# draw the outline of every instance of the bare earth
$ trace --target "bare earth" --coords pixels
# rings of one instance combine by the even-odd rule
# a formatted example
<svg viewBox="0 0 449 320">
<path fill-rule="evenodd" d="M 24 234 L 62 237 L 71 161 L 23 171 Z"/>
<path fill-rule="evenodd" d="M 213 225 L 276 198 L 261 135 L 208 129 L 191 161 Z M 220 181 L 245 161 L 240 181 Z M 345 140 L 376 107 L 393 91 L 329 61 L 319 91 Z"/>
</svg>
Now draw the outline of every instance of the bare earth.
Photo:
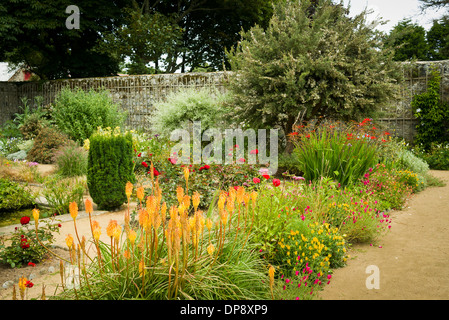
<svg viewBox="0 0 449 320">
<path fill-rule="evenodd" d="M 449 171 L 432 171 L 433 175 L 442 179 L 448 184 L 444 187 L 435 187 L 429 188 L 411 198 L 404 210 L 393 212 L 392 217 L 392 227 L 389 233 L 371 246 L 367 244 L 353 246 L 350 253 L 352 258 L 345 267 L 336 270 L 331 282 L 319 296 L 324 300 L 449 300 Z M 372 265 L 377 266 L 379 271 L 379 289 L 374 288 L 368 289 L 366 284 L 367 278 L 373 275 L 373 270 L 367 272 L 367 267 Z"/>
<path fill-rule="evenodd" d="M 359 245 L 354 245 L 349 252 L 351 256 L 346 267 L 335 270 L 331 282 L 320 295 L 321 300 L 425 300 L 431 299 L 444 300 L 449 299 L 449 171 L 432 171 L 432 174 L 444 180 L 448 186 L 429 188 L 411 198 L 404 210 L 393 212 L 391 216 L 393 220 L 390 232 L 376 243 Z M 27 298 L 40 298 L 44 284 L 47 297 L 51 296 L 60 285 L 59 259 L 51 257 L 33 267 L 26 267 L 19 269 L 11 269 L 0 265 L 0 285 L 16 276 L 27 275 L 32 272 L 37 275 L 33 280 L 34 286 L 27 291 Z M 111 219 L 123 224 L 125 211 L 102 213 L 91 218 L 98 221 L 102 228 L 102 240 L 108 242 L 105 228 Z M 66 248 L 65 238 L 70 232 L 76 239 L 73 220 L 67 219 L 62 225 L 60 232 L 56 237 L 56 244 Z M 366 272 L 366 268 L 372 265 L 377 266 L 380 273 L 380 289 L 367 289 L 366 280 L 371 274 Z M 80 215 L 76 221 L 79 236 L 85 235 L 87 239 L 91 238 L 89 219 Z M 12 300 L 12 288 L 4 289 L 0 288 L 0 300 Z M 53 274 L 40 274 L 38 270 L 53 265 L 57 271 Z M 58 248 L 55 252 L 67 258 L 67 251 Z"/>
</svg>

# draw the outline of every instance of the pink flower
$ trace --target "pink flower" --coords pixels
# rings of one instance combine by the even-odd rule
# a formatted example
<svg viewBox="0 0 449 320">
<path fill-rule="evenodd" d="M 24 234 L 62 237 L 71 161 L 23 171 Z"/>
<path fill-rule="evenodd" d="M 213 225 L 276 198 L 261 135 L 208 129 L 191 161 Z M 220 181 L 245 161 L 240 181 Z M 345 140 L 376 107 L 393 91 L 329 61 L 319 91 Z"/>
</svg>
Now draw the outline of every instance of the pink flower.
<svg viewBox="0 0 449 320">
<path fill-rule="evenodd" d="M 253 182 L 256 184 L 260 183 L 260 179 L 256 177 L 254 179 L 253 177 Z"/>
<path fill-rule="evenodd" d="M 237 161 L 242 162 L 244 162 L 247 161 L 243 158 L 241 158 Z"/>
<path fill-rule="evenodd" d="M 173 164 L 176 164 L 177 163 L 177 159 L 175 158 L 170 157 L 170 158 L 167 159 Z"/>
<path fill-rule="evenodd" d="M 250 153 L 251 154 L 258 154 L 258 149 L 253 149 L 255 150 L 251 150 Z"/>
</svg>

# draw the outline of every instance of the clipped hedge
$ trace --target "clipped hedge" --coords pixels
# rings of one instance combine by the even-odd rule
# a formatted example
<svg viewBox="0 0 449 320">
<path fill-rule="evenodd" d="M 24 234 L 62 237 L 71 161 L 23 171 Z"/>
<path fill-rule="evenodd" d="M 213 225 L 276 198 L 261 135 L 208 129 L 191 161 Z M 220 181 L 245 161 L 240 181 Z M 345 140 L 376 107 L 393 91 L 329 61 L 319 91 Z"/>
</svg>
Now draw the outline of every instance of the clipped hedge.
<svg viewBox="0 0 449 320">
<path fill-rule="evenodd" d="M 125 190 L 125 186 L 128 181 L 135 183 L 133 156 L 133 145 L 131 133 L 120 133 L 119 129 L 113 130 L 102 130 L 100 129 L 91 136 L 89 140 L 88 166 L 87 173 L 87 183 L 90 194 L 93 200 L 97 205 L 99 209 L 110 210 L 118 208 L 127 201 Z"/>
</svg>

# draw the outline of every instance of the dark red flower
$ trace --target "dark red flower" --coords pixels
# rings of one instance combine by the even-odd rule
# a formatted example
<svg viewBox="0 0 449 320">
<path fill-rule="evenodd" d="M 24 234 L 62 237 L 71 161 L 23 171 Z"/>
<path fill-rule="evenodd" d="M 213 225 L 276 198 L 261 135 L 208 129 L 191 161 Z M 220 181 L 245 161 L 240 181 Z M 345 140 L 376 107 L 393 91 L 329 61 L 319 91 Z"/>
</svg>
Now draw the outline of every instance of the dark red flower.
<svg viewBox="0 0 449 320">
<path fill-rule="evenodd" d="M 210 166 L 206 164 L 205 166 L 204 164 L 204 169 L 210 169 Z"/>
<path fill-rule="evenodd" d="M 141 157 L 141 153 L 140 153 L 136 156 Z"/>
<path fill-rule="evenodd" d="M 156 178 L 158 175 L 160 175 L 160 171 L 159 173 L 154 167 L 153 169 L 153 173 Z"/>
<path fill-rule="evenodd" d="M 147 166 L 148 168 L 148 165 L 144 160 L 141 164 L 146 168 Z"/>
<path fill-rule="evenodd" d="M 32 288 L 34 284 L 30 281 L 28 281 L 25 283 L 25 287 L 30 288 Z"/>
<path fill-rule="evenodd" d="M 26 216 L 25 216 L 21 218 L 20 221 L 21 224 L 24 225 L 28 224 L 30 221 L 30 217 Z"/>
</svg>

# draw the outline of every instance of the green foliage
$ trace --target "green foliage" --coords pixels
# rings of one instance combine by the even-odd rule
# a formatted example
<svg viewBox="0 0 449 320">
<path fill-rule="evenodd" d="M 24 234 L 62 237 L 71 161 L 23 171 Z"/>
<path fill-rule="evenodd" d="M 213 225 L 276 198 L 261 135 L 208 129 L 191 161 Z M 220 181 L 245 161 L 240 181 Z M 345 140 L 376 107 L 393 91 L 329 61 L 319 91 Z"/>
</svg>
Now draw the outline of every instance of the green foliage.
<svg viewBox="0 0 449 320">
<path fill-rule="evenodd" d="M 3 179 L 3 177 L 0 181 L 0 212 L 2 211 L 17 210 L 22 208 L 26 208 L 30 207 L 34 205 L 34 200 L 33 195 L 19 184 L 8 179 Z"/>
<path fill-rule="evenodd" d="M 344 119 L 357 119 L 372 114 L 378 106 L 397 95 L 397 82 L 403 77 L 399 66 L 393 62 L 391 50 L 384 48 L 379 34 L 370 26 L 366 24 L 365 12 L 353 18 L 346 17 L 346 8 L 339 5 L 333 5 L 330 0 L 320 1 L 281 1 L 275 8 L 273 16 L 267 29 L 256 26 L 241 34 L 242 38 L 237 49 L 230 51 L 228 55 L 234 74 L 230 76 L 229 87 L 232 93 L 230 105 L 234 109 L 232 113 L 233 119 L 239 123 L 243 122 L 253 128 L 281 126 L 286 135 L 290 133 L 295 122 L 301 119 L 305 121 L 323 116 Z"/>
<path fill-rule="evenodd" d="M 307 181 L 312 180 L 317 180 L 323 177 L 328 177 L 336 180 L 344 186 L 348 185 L 357 181 L 367 172 L 369 168 L 375 166 L 378 161 L 378 150 L 380 149 L 377 144 L 378 137 L 360 130 L 360 126 L 349 126 L 339 123 L 323 124 L 318 127 L 302 128 L 300 134 L 293 136 L 295 147 L 293 153 L 300 165 L 299 169 L 303 172 L 303 176 Z"/>
<path fill-rule="evenodd" d="M 83 208 L 83 195 L 87 188 L 85 179 L 79 177 L 71 178 L 67 178 L 57 175 L 52 175 L 44 181 L 42 193 L 54 213 L 59 215 L 68 213 L 70 202 L 76 202 L 79 208 Z"/>
<path fill-rule="evenodd" d="M 207 89 L 199 89 L 192 88 L 188 89 L 181 89 L 180 91 L 170 94 L 165 101 L 159 102 L 154 105 L 155 110 L 152 119 L 152 131 L 169 136 L 170 132 L 176 129 L 187 129 L 188 125 L 196 121 L 201 121 L 202 131 L 211 128 L 218 128 L 222 127 L 223 118 L 225 113 L 223 103 L 227 96 L 216 91 L 211 91 Z"/>
<path fill-rule="evenodd" d="M 445 60 L 449 58 L 449 38 L 448 40 L 449 32 L 449 17 L 445 16 L 440 20 L 434 20 L 431 28 L 427 33 L 427 40 L 429 48 L 429 59 L 434 61 L 441 60 Z"/>
<path fill-rule="evenodd" d="M 414 151 L 415 153 L 427 163 L 430 169 L 437 170 L 449 170 L 449 144 L 443 144 L 431 143 L 429 150 L 425 151 L 421 146 L 417 146 Z"/>
<path fill-rule="evenodd" d="M 53 158 L 56 150 L 69 141 L 67 136 L 59 131 L 57 128 L 51 126 L 42 128 L 37 136 L 34 140 L 33 146 L 27 155 L 27 160 L 44 164 L 48 164 L 53 162 Z"/>
<path fill-rule="evenodd" d="M 118 105 L 113 102 L 107 90 L 96 91 L 92 89 L 85 91 L 79 88 L 73 91 L 67 88 L 63 88 L 57 97 L 52 110 L 52 116 L 58 128 L 65 133 L 72 139 L 81 143 L 86 139 L 99 127 L 109 127 L 114 128 L 118 126 L 122 126 L 126 118 L 126 113 L 120 110 Z"/>
<path fill-rule="evenodd" d="M 36 137 L 42 128 L 49 125 L 50 123 L 47 119 L 48 115 L 46 110 L 42 106 L 42 102 L 43 98 L 39 96 L 35 98 L 35 103 L 37 107 L 33 109 L 29 106 L 27 97 L 21 99 L 23 106 L 21 107 L 22 111 L 21 113 L 16 113 L 14 119 L 14 120 L 24 139 L 28 140 Z"/>
<path fill-rule="evenodd" d="M 8 241 L 8 245 L 2 244 L 0 238 L 0 263 L 9 264 L 11 268 L 22 267 L 24 264 L 41 262 L 48 254 L 48 252 L 37 240 L 35 228 L 28 223 L 27 223 L 16 229 Z M 43 244 L 47 246 L 52 244 L 55 240 L 55 233 L 59 233 L 59 227 L 51 220 L 41 220 L 37 233 L 38 233 L 39 239 Z"/>
<path fill-rule="evenodd" d="M 57 173 L 64 177 L 68 177 L 83 176 L 87 174 L 87 160 L 88 152 L 84 148 L 80 147 L 78 143 L 73 141 L 69 141 L 69 142 L 60 148 L 55 152 L 54 159 L 55 164 L 57 169 Z"/>
<path fill-rule="evenodd" d="M 432 72 L 432 76 L 428 83 L 427 91 L 421 94 L 415 95 L 412 100 L 411 105 L 419 122 L 417 126 L 417 133 L 415 136 L 415 144 L 421 144 L 425 151 L 429 150 L 431 143 L 444 143 L 449 141 L 449 108 L 447 103 L 443 103 L 440 98 L 440 88 L 441 76 L 437 70 L 433 68 Z"/>
<path fill-rule="evenodd" d="M 76 4 L 81 12 L 80 29 L 67 29 L 65 22 L 70 14 L 66 13 L 66 7 L 75 4 L 68 0 L 56 0 L 51 3 L 44 2 L 37 0 L 4 0 L 0 5 L 0 36 L 2 43 L 0 50 L 0 60 L 9 62 L 17 66 L 23 67 L 38 75 L 41 79 L 78 78 L 97 76 L 110 76 L 118 71 L 118 60 L 114 57 L 112 52 L 100 53 L 95 49 L 101 33 L 115 28 L 123 22 L 121 9 L 130 1 L 126 0 L 116 0 L 112 6 L 110 1 L 103 0 L 97 1 L 86 1 Z"/>
<path fill-rule="evenodd" d="M 422 27 L 408 19 L 404 19 L 394 26 L 386 40 L 386 45 L 395 49 L 394 60 L 397 61 L 403 61 L 416 59 L 421 60 L 426 60 L 428 53 L 428 45 L 426 39 L 426 30 Z"/>
<path fill-rule="evenodd" d="M 428 172 L 429 168 L 429 164 L 424 160 L 420 157 L 416 156 L 413 152 L 404 148 L 400 148 L 398 152 L 398 165 L 404 169 L 408 169 L 413 172 L 421 174 L 425 174 Z"/>
<path fill-rule="evenodd" d="M 118 127 L 114 131 L 101 129 L 90 136 L 88 159 L 87 183 L 90 195 L 100 209 L 116 209 L 126 202 L 125 186 L 128 181 L 134 184 L 135 180 L 133 158 L 133 142 L 131 133 L 121 133 Z"/>
</svg>

